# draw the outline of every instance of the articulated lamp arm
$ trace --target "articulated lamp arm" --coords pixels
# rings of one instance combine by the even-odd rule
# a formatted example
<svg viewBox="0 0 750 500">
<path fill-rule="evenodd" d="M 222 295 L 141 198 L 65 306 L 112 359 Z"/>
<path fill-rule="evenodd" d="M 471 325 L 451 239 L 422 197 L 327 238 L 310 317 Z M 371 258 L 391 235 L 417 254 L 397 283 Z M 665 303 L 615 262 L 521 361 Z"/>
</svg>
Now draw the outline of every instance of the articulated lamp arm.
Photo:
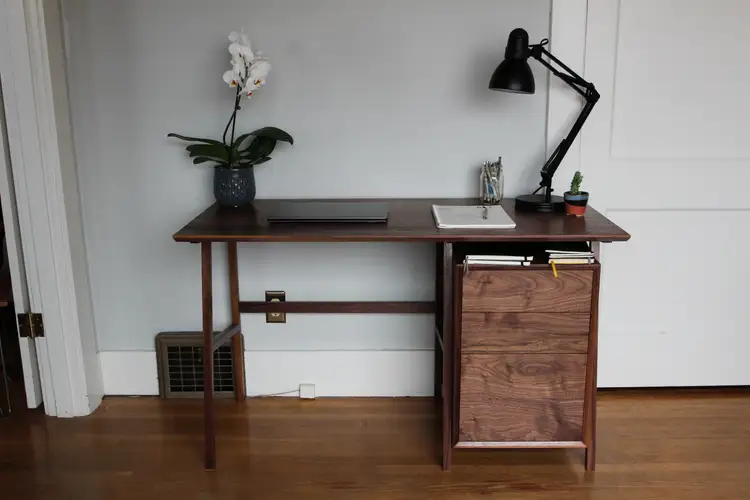
<svg viewBox="0 0 750 500">
<path fill-rule="evenodd" d="M 541 171 L 542 179 L 538 188 L 535 193 L 544 188 L 546 202 L 550 203 L 552 192 L 552 177 L 562 161 L 592 110 L 594 106 L 600 97 L 593 84 L 585 80 L 543 47 L 549 42 L 545 39 L 541 43 L 530 46 L 531 56 L 542 64 L 554 75 L 566 83 L 585 99 L 585 104 L 567 136 L 558 145 L 544 165 Z M 561 67 L 563 71 L 559 70 L 547 61 L 544 56 Z"/>
</svg>

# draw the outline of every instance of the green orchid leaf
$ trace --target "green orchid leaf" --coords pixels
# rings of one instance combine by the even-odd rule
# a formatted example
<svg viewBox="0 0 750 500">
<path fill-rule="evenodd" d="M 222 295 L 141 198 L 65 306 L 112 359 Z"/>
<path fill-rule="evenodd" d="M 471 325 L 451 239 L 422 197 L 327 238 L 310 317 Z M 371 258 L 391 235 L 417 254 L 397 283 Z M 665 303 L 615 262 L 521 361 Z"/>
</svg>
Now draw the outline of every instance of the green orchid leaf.
<svg viewBox="0 0 750 500">
<path fill-rule="evenodd" d="M 190 157 L 212 157 L 219 158 L 225 161 L 229 161 L 229 155 L 228 148 L 225 144 L 215 145 L 200 144 L 198 145 L 192 145 L 187 147 L 186 150 L 190 153 Z"/>
<path fill-rule="evenodd" d="M 258 138 L 263 137 L 292 144 L 294 143 L 292 136 L 283 130 L 275 127 L 265 127 L 255 131 L 250 134 Z"/>
<path fill-rule="evenodd" d="M 260 165 L 266 162 L 271 160 L 271 157 L 263 157 L 254 161 L 252 164 L 254 166 Z"/>
<path fill-rule="evenodd" d="M 240 152 L 240 155 L 243 160 L 252 162 L 261 158 L 270 156 L 276 146 L 277 141 L 274 139 L 262 136 L 256 136 L 249 146 L 244 150 Z"/>
<path fill-rule="evenodd" d="M 177 134 L 173 133 L 169 133 L 166 137 L 173 137 L 184 141 L 204 143 L 214 145 L 224 145 L 221 141 L 211 139 L 199 138 L 184 136 Z"/>
<path fill-rule="evenodd" d="M 236 139 L 235 140 L 232 146 L 233 151 L 235 151 L 235 152 L 240 150 L 242 144 L 245 140 L 253 135 L 252 133 L 248 133 L 240 136 Z"/>
<path fill-rule="evenodd" d="M 208 162 L 214 162 L 221 165 L 226 165 L 226 161 L 217 158 L 205 157 L 200 156 L 193 159 L 193 164 L 200 164 Z"/>
</svg>

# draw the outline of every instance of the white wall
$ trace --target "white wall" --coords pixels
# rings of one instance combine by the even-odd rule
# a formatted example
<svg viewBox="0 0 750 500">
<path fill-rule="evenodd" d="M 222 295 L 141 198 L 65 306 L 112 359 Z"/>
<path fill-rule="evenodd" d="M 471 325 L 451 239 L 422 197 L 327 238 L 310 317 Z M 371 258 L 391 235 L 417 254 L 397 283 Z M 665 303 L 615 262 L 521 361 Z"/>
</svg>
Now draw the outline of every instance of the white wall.
<svg viewBox="0 0 750 500">
<path fill-rule="evenodd" d="M 181 145 L 164 138 L 168 132 L 219 137 L 231 109 L 232 93 L 220 80 L 228 62 L 226 33 L 243 28 L 275 65 L 267 83 L 239 116 L 241 131 L 274 124 L 295 136 L 295 146 L 277 148 L 273 161 L 257 169 L 258 197 L 435 196 L 475 195 L 477 165 L 503 155 L 509 196 L 537 185 L 539 167 L 544 160 L 547 74 L 534 63 L 538 93 L 531 97 L 487 91 L 488 78 L 502 57 L 507 35 L 514 27 L 526 27 L 534 41 L 549 35 L 550 0 L 376 0 L 212 0 L 64 0 L 69 54 L 69 77 L 81 196 L 93 299 L 106 393 L 112 382 L 142 371 L 138 366 L 116 365 L 123 352 L 152 350 L 154 335 L 167 330 L 197 330 L 200 324 L 199 255 L 197 246 L 172 242 L 171 235 L 211 202 L 211 170 L 190 165 Z M 265 289 L 284 289 L 290 300 L 429 300 L 434 296 L 432 246 L 399 244 L 281 245 L 241 245 L 241 294 L 244 300 L 261 300 Z M 269 352 L 269 358 L 290 351 L 350 351 L 354 360 L 364 352 L 414 351 L 421 361 L 432 347 L 432 317 L 289 315 L 287 325 L 266 325 L 261 315 L 244 315 L 247 350 Z M 431 380 L 425 379 L 418 390 L 407 384 L 386 392 L 359 378 L 361 394 L 431 393 Z M 296 355 L 294 363 L 300 378 L 314 376 L 329 357 Z M 226 304 L 223 251 L 215 258 L 216 304 Z M 356 364 L 340 364 L 340 380 L 354 377 Z M 226 326 L 228 309 L 219 305 L 215 315 L 217 327 Z M 352 393 L 332 382 L 318 393 Z M 249 391 L 266 389 L 256 373 L 249 381 Z M 156 379 L 148 374 L 146 386 L 156 389 Z M 419 362 L 414 370 L 431 370 Z"/>
</svg>

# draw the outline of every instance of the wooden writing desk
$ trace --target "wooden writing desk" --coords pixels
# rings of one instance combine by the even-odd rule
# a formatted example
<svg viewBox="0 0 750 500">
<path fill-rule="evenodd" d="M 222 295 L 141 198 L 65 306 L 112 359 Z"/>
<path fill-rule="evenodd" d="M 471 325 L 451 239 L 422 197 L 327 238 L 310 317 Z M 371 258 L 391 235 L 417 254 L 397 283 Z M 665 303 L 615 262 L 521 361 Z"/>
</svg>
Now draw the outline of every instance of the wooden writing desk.
<svg viewBox="0 0 750 500">
<path fill-rule="evenodd" d="M 505 200 L 502 205 L 518 226 L 511 230 L 437 230 L 430 210 L 433 204 L 471 205 L 478 202 L 474 199 L 385 199 L 389 208 L 388 224 L 345 224 L 266 223 L 266 215 L 278 204 L 288 200 L 256 200 L 252 207 L 235 209 L 211 206 L 174 235 L 175 242 L 201 243 L 204 364 L 205 464 L 208 470 L 216 467 L 213 395 L 213 358 L 210 354 L 231 339 L 233 344 L 237 401 L 245 400 L 244 356 L 239 313 L 436 313 L 435 396 L 442 399 L 442 467 L 449 470 L 454 447 L 586 447 L 588 468 L 594 468 L 596 364 L 596 324 L 599 266 L 567 266 L 558 281 L 551 281 L 542 263 L 523 269 L 474 269 L 462 279 L 459 263 L 465 245 L 494 243 L 595 242 L 627 241 L 631 236 L 590 207 L 583 218 L 554 214 L 515 213 L 512 200 Z M 237 242 L 387 242 L 433 242 L 436 246 L 436 302 L 248 302 L 239 300 Z M 524 430 L 519 444 L 513 432 L 500 429 L 496 421 L 503 416 L 483 406 L 481 399 L 484 390 L 508 395 L 509 374 L 483 373 L 482 369 L 500 358 L 508 369 L 519 375 L 529 374 L 532 393 L 535 385 L 554 384 L 541 389 L 546 402 L 532 401 L 526 409 L 545 404 L 555 415 L 547 415 L 554 429 Z M 212 243 L 227 242 L 232 325 L 219 333 L 213 332 L 212 277 Z M 584 340 L 548 342 L 544 339 L 523 339 L 523 344 L 499 346 L 478 340 L 475 346 L 469 342 L 476 334 L 521 324 L 510 333 L 528 336 L 533 331 L 540 336 L 540 317 L 559 325 L 562 333 L 580 334 L 581 327 L 586 329 Z M 472 314 L 491 319 L 498 313 L 506 318 L 474 328 L 466 320 Z M 577 417 L 582 404 L 582 424 L 571 423 L 569 413 Z M 525 420 L 531 415 L 522 408 L 517 417 Z M 469 328 L 461 345 L 461 328 Z M 565 346 L 550 350 L 550 345 Z"/>
</svg>

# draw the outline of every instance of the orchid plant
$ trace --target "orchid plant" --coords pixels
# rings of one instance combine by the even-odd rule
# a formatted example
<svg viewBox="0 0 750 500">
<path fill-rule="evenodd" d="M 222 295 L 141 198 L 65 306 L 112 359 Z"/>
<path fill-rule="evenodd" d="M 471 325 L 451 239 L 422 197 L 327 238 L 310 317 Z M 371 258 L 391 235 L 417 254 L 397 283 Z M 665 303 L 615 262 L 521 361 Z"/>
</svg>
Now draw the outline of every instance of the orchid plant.
<svg viewBox="0 0 750 500">
<path fill-rule="evenodd" d="M 223 79 L 230 87 L 235 89 L 235 99 L 233 111 L 225 128 L 221 141 L 207 138 L 188 137 L 173 133 L 167 136 L 193 143 L 185 148 L 195 164 L 199 164 L 213 162 L 215 167 L 222 167 L 235 169 L 252 167 L 267 162 L 279 140 L 293 145 L 293 139 L 287 132 L 275 127 L 265 127 L 250 133 L 243 134 L 235 139 L 235 132 L 237 115 L 241 108 L 242 98 L 249 99 L 255 91 L 264 85 L 271 68 L 269 60 L 262 56 L 262 52 L 253 52 L 249 38 L 245 33 L 239 33 L 232 31 L 229 36 L 230 43 L 228 50 L 231 55 L 231 69 L 223 73 Z"/>
</svg>

